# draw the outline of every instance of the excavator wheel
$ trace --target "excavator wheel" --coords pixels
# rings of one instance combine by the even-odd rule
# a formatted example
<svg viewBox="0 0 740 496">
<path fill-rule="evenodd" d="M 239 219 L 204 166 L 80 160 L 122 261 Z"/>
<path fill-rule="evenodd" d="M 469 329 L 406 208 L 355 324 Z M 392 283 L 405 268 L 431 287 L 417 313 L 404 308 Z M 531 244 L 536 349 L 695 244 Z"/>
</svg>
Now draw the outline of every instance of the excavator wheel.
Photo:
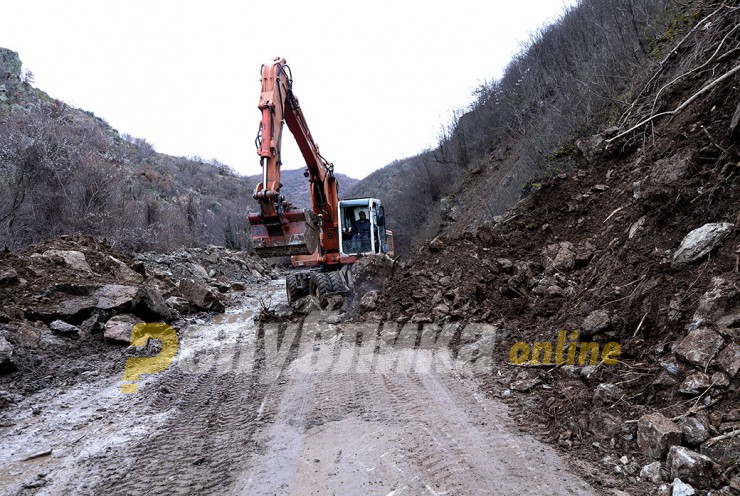
<svg viewBox="0 0 740 496">
<path fill-rule="evenodd" d="M 332 290 L 333 292 L 338 293 L 344 294 L 348 292 L 348 289 L 344 282 L 340 272 L 338 271 L 334 271 L 332 272 L 328 272 L 327 274 L 331 282 Z"/>
<path fill-rule="evenodd" d="M 291 304 L 303 297 L 308 293 L 307 289 L 305 285 L 299 276 L 295 274 L 288 274 L 286 277 L 286 291 L 287 295 L 288 303 Z"/>
<path fill-rule="evenodd" d="M 310 294 L 316 297 L 320 304 L 321 308 L 325 308 L 328 303 L 327 297 L 333 293 L 332 283 L 328 273 L 319 272 L 315 272 L 311 274 L 309 289 Z"/>
</svg>

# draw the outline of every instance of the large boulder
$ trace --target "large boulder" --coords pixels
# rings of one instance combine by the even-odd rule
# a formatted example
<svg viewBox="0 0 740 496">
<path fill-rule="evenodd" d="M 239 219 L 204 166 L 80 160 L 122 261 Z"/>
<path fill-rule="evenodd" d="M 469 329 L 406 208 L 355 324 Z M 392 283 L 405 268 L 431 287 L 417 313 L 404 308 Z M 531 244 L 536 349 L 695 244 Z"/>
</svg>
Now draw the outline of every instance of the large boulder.
<svg viewBox="0 0 740 496">
<path fill-rule="evenodd" d="M 105 324 L 104 337 L 107 340 L 126 345 L 130 344 L 131 336 L 133 328 L 136 324 L 143 323 L 143 321 L 133 315 L 126 314 L 113 317 Z"/>
<path fill-rule="evenodd" d="M 712 480 L 713 462 L 709 457 L 680 446 L 671 447 L 667 457 L 666 466 L 672 478 L 680 478 L 681 480 L 702 488 L 710 486 Z"/>
<path fill-rule="evenodd" d="M 15 362 L 14 351 L 12 346 L 4 337 L 0 336 L 0 374 L 8 373 L 17 370 L 17 366 Z"/>
<path fill-rule="evenodd" d="M 680 445 L 682 438 L 682 431 L 674 422 L 659 413 L 646 414 L 638 420 L 637 437 L 637 443 L 645 455 L 658 459 L 662 458 L 671 446 L 676 445 Z"/>
<path fill-rule="evenodd" d="M 675 354 L 683 360 L 703 369 L 705 369 L 723 345 L 724 340 L 719 334 L 708 328 L 700 328 L 692 331 L 679 343 L 674 350 Z"/>
<path fill-rule="evenodd" d="M 22 63 L 17 52 L 4 48 L 0 48 L 0 79 L 15 78 L 21 78 Z"/>
<path fill-rule="evenodd" d="M 106 310 L 121 309 L 129 306 L 137 296 L 139 289 L 133 286 L 114 284 L 108 284 L 100 287 L 92 291 L 91 295 L 95 300 L 95 308 Z"/>
<path fill-rule="evenodd" d="M 132 313 L 150 322 L 154 322 L 162 320 L 168 321 L 174 318 L 174 313 L 168 305 L 159 291 L 154 285 L 143 285 L 139 288 L 135 297 L 132 301 Z"/>
<path fill-rule="evenodd" d="M 79 272 L 92 273 L 91 269 L 87 263 L 84 253 L 79 251 L 67 250 L 47 250 L 40 255 L 36 254 L 32 255 L 33 257 L 40 256 L 52 260 L 56 260 L 60 259 L 72 269 Z"/>
<path fill-rule="evenodd" d="M 225 306 L 216 292 L 204 285 L 188 279 L 180 279 L 178 289 L 181 296 L 190 302 L 195 307 L 202 310 L 217 312 L 224 312 Z"/>
<path fill-rule="evenodd" d="M 673 260 L 675 264 L 679 264 L 692 262 L 701 258 L 709 253 L 719 246 L 726 237 L 732 232 L 733 224 L 729 223 L 710 223 L 689 232 L 683 240 L 674 255 Z"/>
</svg>

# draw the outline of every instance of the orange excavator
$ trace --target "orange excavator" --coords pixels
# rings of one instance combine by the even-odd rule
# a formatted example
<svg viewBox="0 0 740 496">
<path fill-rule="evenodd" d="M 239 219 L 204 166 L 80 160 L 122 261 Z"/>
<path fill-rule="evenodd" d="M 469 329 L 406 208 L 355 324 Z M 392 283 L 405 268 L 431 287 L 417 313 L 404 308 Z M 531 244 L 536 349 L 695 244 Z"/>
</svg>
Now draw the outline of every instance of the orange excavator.
<svg viewBox="0 0 740 496">
<path fill-rule="evenodd" d="M 257 254 L 263 258 L 290 256 L 294 267 L 306 267 L 310 270 L 292 271 L 286 278 L 286 288 L 289 304 L 312 293 L 324 304 L 328 296 L 335 294 L 347 294 L 350 280 L 342 268 L 351 266 L 359 257 L 371 255 L 393 255 L 393 239 L 391 231 L 386 230 L 384 209 L 379 199 L 372 198 L 338 199 L 339 184 L 334 174 L 334 165 L 324 158 L 312 136 L 298 100 L 292 90 L 292 74 L 285 60 L 278 57 L 271 63 L 263 65 L 261 70 L 262 88 L 259 107 L 262 117 L 256 141 L 256 145 L 262 169 L 262 182 L 257 185 L 253 196 L 259 202 L 260 211 L 249 215 L 253 246 Z M 308 179 L 312 208 L 308 210 L 296 210 L 281 194 L 281 145 L 284 123 L 294 137 L 307 166 L 304 176 Z"/>
</svg>

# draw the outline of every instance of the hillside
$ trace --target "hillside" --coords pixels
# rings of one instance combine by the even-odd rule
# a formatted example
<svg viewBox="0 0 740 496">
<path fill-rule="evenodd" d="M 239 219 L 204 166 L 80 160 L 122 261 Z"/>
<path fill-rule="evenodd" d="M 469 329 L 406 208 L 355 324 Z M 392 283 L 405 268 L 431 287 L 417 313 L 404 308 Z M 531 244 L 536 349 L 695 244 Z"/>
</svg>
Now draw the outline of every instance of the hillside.
<svg viewBox="0 0 740 496">
<path fill-rule="evenodd" d="M 615 476 L 599 475 L 599 485 L 624 487 L 631 494 L 660 494 L 679 493 L 687 482 L 704 495 L 712 486 L 718 495 L 740 491 L 738 417 L 740 355 L 738 269 L 740 214 L 740 86 L 738 7 L 697 2 L 686 5 L 640 2 L 645 19 L 600 17 L 609 2 L 584 2 L 566 14 L 560 22 L 543 30 L 511 64 L 502 80 L 485 84 L 471 109 L 454 122 L 436 153 L 451 165 L 466 163 L 466 173 L 453 189 L 452 215 L 431 240 L 417 244 L 406 263 L 394 271 L 388 287 L 366 303 L 365 319 L 441 326 L 466 339 L 466 324 L 479 321 L 496 327 L 494 349 L 475 348 L 474 354 L 490 353 L 494 364 L 480 377 L 491 396 L 502 398 L 516 410 L 519 426 L 580 459 L 590 459 Z M 574 354 L 580 340 L 603 350 L 611 342 L 620 346 L 620 360 L 610 364 L 584 354 L 581 368 L 555 356 L 559 338 Z M 621 32 L 623 44 L 608 43 Z M 600 19 L 599 30 L 591 29 L 593 19 Z M 368 181 L 391 176 L 383 171 Z M 584 92 L 577 81 L 589 81 Z"/>
<path fill-rule="evenodd" d="M 167 250 L 211 244 L 249 247 L 246 231 L 246 211 L 250 204 L 254 181 L 236 174 L 224 164 L 157 153 L 144 139 L 121 135 L 103 120 L 89 112 L 73 108 L 34 87 L 21 75 L 21 63 L 18 53 L 0 48 L 0 246 L 16 249 L 62 234 L 79 233 L 105 237 L 125 250 Z"/>
<path fill-rule="evenodd" d="M 713 11 L 699 1 L 684 5 L 665 0 L 642 0 L 615 4 L 604 1 L 584 2 L 567 10 L 558 22 L 542 27 L 512 59 L 501 78 L 484 82 L 477 89 L 469 106 L 456 112 L 454 118 L 440 134 L 438 147 L 390 164 L 363 179 L 352 192 L 382 196 L 385 202 L 397 208 L 389 209 L 389 222 L 399 236 L 399 250 L 404 256 L 419 242 L 432 237 L 441 226 L 456 233 L 475 228 L 492 217 L 503 213 L 553 175 L 574 169 L 572 158 L 576 139 L 613 128 L 623 129 L 629 117 L 646 106 L 665 111 L 668 101 L 650 77 L 669 62 L 676 61 L 686 71 L 692 70 L 684 55 L 692 56 L 692 39 L 688 39 L 676 51 L 672 50 L 701 19 Z M 734 33 L 720 45 L 714 59 L 731 60 L 735 54 L 729 47 Z M 673 73 L 680 85 L 697 76 L 677 69 Z M 708 71 L 711 60 L 697 71 Z"/>
</svg>

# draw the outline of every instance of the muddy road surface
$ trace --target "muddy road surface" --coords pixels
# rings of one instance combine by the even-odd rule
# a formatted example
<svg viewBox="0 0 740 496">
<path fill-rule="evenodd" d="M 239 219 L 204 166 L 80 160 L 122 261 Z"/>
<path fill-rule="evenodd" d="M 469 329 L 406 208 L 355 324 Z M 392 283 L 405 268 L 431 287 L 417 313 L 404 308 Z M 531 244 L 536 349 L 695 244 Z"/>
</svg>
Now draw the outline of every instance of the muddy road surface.
<svg viewBox="0 0 740 496">
<path fill-rule="evenodd" d="M 44 390 L 5 410 L 0 427 L 0 485 L 2 494 L 238 494 L 250 495 L 313 494 L 413 495 L 418 494 L 599 494 L 574 473 L 553 449 L 518 431 L 504 405 L 483 395 L 474 378 L 455 369 L 442 369 L 428 364 L 450 362 L 446 350 L 411 347 L 392 355 L 367 336 L 359 340 L 356 330 L 326 315 L 284 322 L 255 322 L 262 306 L 282 303 L 284 289 L 280 280 L 265 287 L 249 289 L 242 305 L 207 322 L 195 322 L 180 331 L 178 355 L 164 372 L 142 376 L 136 394 L 121 394 L 125 355 L 121 360 L 120 373 L 82 376 L 62 390 Z M 389 331 L 371 331 L 369 337 L 387 337 Z M 401 362 L 416 364 L 410 367 L 399 366 Z"/>
</svg>

